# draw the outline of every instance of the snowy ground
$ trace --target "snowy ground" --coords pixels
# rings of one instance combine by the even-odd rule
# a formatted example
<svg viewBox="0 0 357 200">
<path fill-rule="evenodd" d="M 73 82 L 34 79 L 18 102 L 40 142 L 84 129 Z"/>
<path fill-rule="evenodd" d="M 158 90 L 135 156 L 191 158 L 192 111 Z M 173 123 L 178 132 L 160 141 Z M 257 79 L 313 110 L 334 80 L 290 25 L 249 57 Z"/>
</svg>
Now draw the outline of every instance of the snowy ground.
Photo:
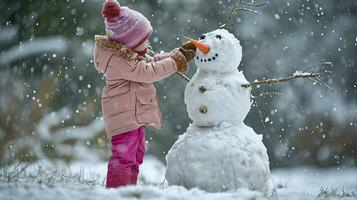
<svg viewBox="0 0 357 200">
<path fill-rule="evenodd" d="M 108 190 L 103 187 L 106 170 L 106 163 L 74 163 L 69 166 L 59 163 L 41 162 L 30 166 L 24 165 L 16 165 L 9 167 L 2 167 L 0 170 L 0 199 L 59 199 L 63 200 L 72 199 L 122 199 L 126 200 L 133 199 L 166 199 L 170 200 L 187 199 L 223 200 L 238 199 L 265 199 L 260 193 L 244 190 L 222 193 L 207 193 L 198 189 L 187 190 L 180 186 L 168 186 L 163 183 L 165 166 L 153 157 L 147 156 L 141 168 L 140 183 L 138 186 L 133 186 L 117 189 L 112 189 Z M 271 199 L 357 199 L 357 169 L 352 168 L 339 170 L 335 169 L 320 170 L 306 167 L 291 169 L 280 169 L 272 171 L 274 181 L 277 188 L 277 194 Z"/>
</svg>

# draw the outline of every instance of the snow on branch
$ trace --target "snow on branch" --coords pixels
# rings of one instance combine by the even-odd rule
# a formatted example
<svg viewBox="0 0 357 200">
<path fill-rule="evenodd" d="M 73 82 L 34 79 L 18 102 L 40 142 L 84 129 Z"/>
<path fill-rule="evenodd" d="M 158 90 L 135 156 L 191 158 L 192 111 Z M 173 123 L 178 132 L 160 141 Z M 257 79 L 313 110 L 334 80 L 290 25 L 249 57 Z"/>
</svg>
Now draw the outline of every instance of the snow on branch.
<svg viewBox="0 0 357 200">
<path fill-rule="evenodd" d="M 253 82 L 246 84 L 242 84 L 242 87 L 246 88 L 259 86 L 262 85 L 267 85 L 275 83 L 280 83 L 285 82 L 296 79 L 305 78 L 314 78 L 318 76 L 320 74 L 305 73 L 307 74 L 300 74 L 295 72 L 294 74 L 290 76 L 277 79 L 273 79 L 259 80 L 259 81 L 257 80 Z"/>
<path fill-rule="evenodd" d="M 104 124 L 103 120 L 99 118 L 94 120 L 90 123 L 84 126 L 80 126 L 76 127 L 71 126 L 62 128 L 55 131 L 51 131 L 51 127 L 53 127 L 60 124 L 71 117 L 73 113 L 67 106 L 58 111 L 49 113 L 42 118 L 37 126 L 37 130 L 40 138 L 46 140 L 50 140 L 56 143 L 60 143 L 70 139 L 81 140 L 83 141 L 92 139 L 95 135 L 104 130 Z"/>
<path fill-rule="evenodd" d="M 330 62 L 325 62 L 323 63 L 319 63 L 315 65 L 310 66 L 307 70 L 303 71 L 297 71 L 290 76 L 274 79 L 257 80 L 247 84 L 242 84 L 242 87 L 247 88 L 257 87 L 261 85 L 269 85 L 273 84 L 286 82 L 297 79 L 308 79 L 314 82 L 315 83 L 317 82 L 325 86 L 325 87 L 333 92 L 335 92 L 331 87 L 321 80 L 320 73 L 316 73 L 314 72 L 317 66 L 324 65 L 328 65 L 332 66 L 332 63 Z M 308 72 L 306 71 L 310 69 L 312 68 L 313 68 L 313 72 Z"/>
<path fill-rule="evenodd" d="M 18 31 L 18 27 L 14 26 L 10 27 L 0 27 L 0 42 L 3 44 L 7 43 L 12 41 L 16 35 Z"/>
<path fill-rule="evenodd" d="M 38 135 L 41 139 L 46 140 L 51 140 L 52 136 L 51 127 L 53 127 L 60 124 L 61 122 L 72 115 L 72 111 L 67 107 L 65 107 L 61 109 L 62 110 L 52 112 L 45 115 L 43 117 L 39 122 L 37 126 L 36 125 L 37 129 Z"/>
<path fill-rule="evenodd" d="M 71 126 L 71 125 L 53 130 L 54 127 L 57 127 L 65 122 L 65 121 L 70 120 L 73 114 L 72 110 L 68 106 L 61 109 L 44 115 L 37 125 L 36 128 L 38 134 L 37 137 L 31 138 L 27 138 L 23 141 L 27 146 L 31 147 L 34 155 L 41 159 L 47 158 L 43 150 L 43 144 L 54 144 L 52 147 L 54 151 L 61 155 L 65 155 L 68 156 L 73 155 L 78 158 L 85 159 L 89 158 L 88 156 L 88 152 L 91 151 L 91 147 L 86 145 L 87 141 L 91 140 L 99 133 L 104 130 L 104 124 L 103 120 L 99 118 L 95 119 L 88 124 L 83 126 Z M 75 141 L 75 145 L 69 144 L 65 142 L 71 140 Z M 96 159 L 95 155 L 91 154 L 91 159 Z"/>
<path fill-rule="evenodd" d="M 57 53 L 61 53 L 65 51 L 67 47 L 66 39 L 60 36 L 50 36 L 52 37 L 48 37 L 30 40 L 22 43 L 11 48 L 0 55 L 0 64 L 7 64 L 12 62 L 18 60 L 34 55 L 51 52 Z"/>
<path fill-rule="evenodd" d="M 52 140 L 58 143 L 68 140 L 73 139 L 85 141 L 85 140 L 89 140 L 93 138 L 100 132 L 104 130 L 104 124 L 103 119 L 99 118 L 94 120 L 90 123 L 84 126 L 74 127 L 76 128 L 70 127 L 68 127 L 55 131 L 52 136 Z"/>
</svg>

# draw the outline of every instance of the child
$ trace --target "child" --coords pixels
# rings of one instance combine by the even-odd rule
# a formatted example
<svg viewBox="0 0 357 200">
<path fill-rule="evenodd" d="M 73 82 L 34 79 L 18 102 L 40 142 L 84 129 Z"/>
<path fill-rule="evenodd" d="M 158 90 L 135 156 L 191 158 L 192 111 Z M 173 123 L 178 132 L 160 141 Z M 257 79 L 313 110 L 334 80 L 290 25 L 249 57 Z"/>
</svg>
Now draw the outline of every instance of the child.
<svg viewBox="0 0 357 200">
<path fill-rule="evenodd" d="M 117 1 L 113 0 L 106 0 L 103 5 L 102 15 L 105 19 L 107 36 L 96 36 L 95 40 L 94 55 L 94 63 L 97 69 L 105 75 L 106 79 L 106 85 L 102 93 L 102 111 L 108 138 L 111 138 L 112 148 L 112 153 L 108 165 L 106 187 L 110 188 L 137 183 L 137 178 L 139 171 L 139 165 L 142 164 L 145 150 L 145 145 L 144 126 L 148 125 L 160 128 L 162 123 L 161 114 L 158 105 L 156 93 L 153 82 L 160 80 L 176 72 L 183 72 L 187 70 L 187 62 L 193 58 L 194 54 L 194 50 L 175 49 L 168 54 L 156 55 L 153 58 L 146 55 L 147 48 L 146 47 L 148 39 L 153 31 L 149 21 L 140 13 L 125 7 L 121 7 Z"/>
</svg>

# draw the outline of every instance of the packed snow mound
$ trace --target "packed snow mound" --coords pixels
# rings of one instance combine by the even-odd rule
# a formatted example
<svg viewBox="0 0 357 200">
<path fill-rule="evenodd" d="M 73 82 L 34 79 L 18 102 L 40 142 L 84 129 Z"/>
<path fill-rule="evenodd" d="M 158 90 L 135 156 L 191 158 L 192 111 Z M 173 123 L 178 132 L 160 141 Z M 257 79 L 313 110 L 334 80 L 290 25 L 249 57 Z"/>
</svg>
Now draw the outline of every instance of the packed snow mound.
<svg viewBox="0 0 357 200">
<path fill-rule="evenodd" d="M 209 192 L 218 192 L 234 190 L 241 188 L 262 192 L 266 195 L 270 195 L 273 189 L 270 173 L 267 151 L 262 142 L 262 136 L 255 133 L 253 129 L 243 124 L 237 125 L 232 125 L 228 123 L 223 123 L 219 126 L 211 128 L 200 128 L 191 125 L 184 134 L 180 136 L 178 140 L 169 151 L 166 157 L 167 162 L 166 179 L 170 185 L 181 185 L 187 188 L 192 188 L 197 187 Z"/>
<path fill-rule="evenodd" d="M 185 103 L 187 107 L 187 111 L 190 118 L 195 126 L 216 126 L 220 123 L 224 122 L 237 123 L 242 123 L 251 108 L 250 89 L 241 87 L 242 84 L 248 83 L 243 74 L 244 73 L 237 71 L 230 73 L 222 73 L 198 71 L 186 87 L 185 92 Z"/>
</svg>

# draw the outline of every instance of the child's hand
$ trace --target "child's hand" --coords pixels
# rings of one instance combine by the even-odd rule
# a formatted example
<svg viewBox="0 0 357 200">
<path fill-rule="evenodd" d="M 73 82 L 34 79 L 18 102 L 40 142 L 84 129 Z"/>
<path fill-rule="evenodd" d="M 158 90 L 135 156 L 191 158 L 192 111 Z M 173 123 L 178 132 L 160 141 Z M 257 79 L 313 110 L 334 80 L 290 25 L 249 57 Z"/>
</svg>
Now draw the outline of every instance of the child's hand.
<svg viewBox="0 0 357 200">
<path fill-rule="evenodd" d="M 195 51 L 196 49 L 196 45 L 195 47 L 191 41 L 189 41 L 184 43 L 181 45 L 181 49 L 182 48 L 186 50 L 191 50 Z"/>
<path fill-rule="evenodd" d="M 177 71 L 179 72 L 183 72 L 187 71 L 188 67 L 187 62 L 187 60 L 184 54 L 178 49 L 174 49 L 174 50 L 170 52 L 170 56 L 174 61 L 175 59 L 175 61 L 177 65 Z"/>
<path fill-rule="evenodd" d="M 185 57 L 188 62 L 194 58 L 195 55 L 196 47 L 192 44 L 193 43 L 189 41 L 181 45 L 181 47 L 179 49 L 180 51 Z"/>
</svg>

